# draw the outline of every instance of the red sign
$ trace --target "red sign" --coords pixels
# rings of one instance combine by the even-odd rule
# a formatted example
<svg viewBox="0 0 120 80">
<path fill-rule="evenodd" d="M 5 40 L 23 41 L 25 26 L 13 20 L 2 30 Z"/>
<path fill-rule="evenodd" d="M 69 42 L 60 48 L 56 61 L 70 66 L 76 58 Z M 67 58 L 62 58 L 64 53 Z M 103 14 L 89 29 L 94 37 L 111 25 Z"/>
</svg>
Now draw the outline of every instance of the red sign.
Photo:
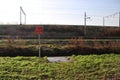
<svg viewBox="0 0 120 80">
<path fill-rule="evenodd" d="M 41 26 L 37 26 L 35 30 L 36 34 L 40 34 L 43 33 L 43 27 Z"/>
</svg>

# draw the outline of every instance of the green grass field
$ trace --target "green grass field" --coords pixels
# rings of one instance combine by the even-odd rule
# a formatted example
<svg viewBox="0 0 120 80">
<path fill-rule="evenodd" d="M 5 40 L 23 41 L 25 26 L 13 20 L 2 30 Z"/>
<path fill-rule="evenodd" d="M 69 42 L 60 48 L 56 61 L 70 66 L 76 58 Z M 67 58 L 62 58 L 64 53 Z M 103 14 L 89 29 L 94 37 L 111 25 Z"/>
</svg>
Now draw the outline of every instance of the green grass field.
<svg viewBox="0 0 120 80">
<path fill-rule="evenodd" d="M 84 55 L 74 56 L 74 55 L 69 59 L 71 59 L 70 62 L 61 62 L 57 63 L 53 62 L 53 63 L 47 61 L 47 57 L 42 58 L 34 57 L 0 57 L 0 79 L 3 80 L 103 80 L 107 79 L 108 80 L 112 79 L 112 77 L 116 78 L 116 79 L 120 78 L 120 55 L 114 54 L 105 54 L 101 55 L 88 55 L 82 56 Z"/>
</svg>

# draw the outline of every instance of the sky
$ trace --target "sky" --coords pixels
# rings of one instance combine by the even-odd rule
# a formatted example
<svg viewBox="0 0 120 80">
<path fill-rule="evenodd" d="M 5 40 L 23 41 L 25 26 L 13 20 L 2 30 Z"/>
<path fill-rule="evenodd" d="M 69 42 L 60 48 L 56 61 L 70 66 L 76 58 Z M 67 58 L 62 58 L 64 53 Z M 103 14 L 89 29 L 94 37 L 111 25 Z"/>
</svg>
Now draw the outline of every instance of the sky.
<svg viewBox="0 0 120 80">
<path fill-rule="evenodd" d="M 56 24 L 73 25 L 84 25 L 84 17 L 85 11 L 88 18 L 89 16 L 90 18 L 91 19 L 87 19 L 86 24 L 89 25 L 103 25 L 103 16 L 105 19 L 105 25 L 113 25 L 118 26 L 119 22 L 119 14 L 118 14 L 120 10 L 120 0 L 0 0 L 0 24 L 19 24 L 20 22 L 20 7 L 21 5 L 26 14 L 26 24 Z M 24 16 L 22 13 L 22 22 L 24 25 Z"/>
</svg>

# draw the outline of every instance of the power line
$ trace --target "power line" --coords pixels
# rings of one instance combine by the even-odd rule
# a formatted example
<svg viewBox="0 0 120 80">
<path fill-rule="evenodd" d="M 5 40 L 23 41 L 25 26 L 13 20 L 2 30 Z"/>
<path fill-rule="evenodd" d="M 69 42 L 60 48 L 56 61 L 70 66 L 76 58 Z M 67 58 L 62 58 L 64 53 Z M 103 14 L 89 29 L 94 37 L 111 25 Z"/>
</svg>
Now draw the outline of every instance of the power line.
<svg viewBox="0 0 120 80">
<path fill-rule="evenodd" d="M 107 19 L 111 18 L 115 18 L 118 14 L 118 17 L 117 16 L 116 18 L 118 18 L 118 22 L 119 24 L 118 25 L 120 28 L 120 12 L 116 12 L 116 13 L 109 15 L 103 17 L 103 26 L 105 26 L 106 21 L 106 17 Z"/>
</svg>

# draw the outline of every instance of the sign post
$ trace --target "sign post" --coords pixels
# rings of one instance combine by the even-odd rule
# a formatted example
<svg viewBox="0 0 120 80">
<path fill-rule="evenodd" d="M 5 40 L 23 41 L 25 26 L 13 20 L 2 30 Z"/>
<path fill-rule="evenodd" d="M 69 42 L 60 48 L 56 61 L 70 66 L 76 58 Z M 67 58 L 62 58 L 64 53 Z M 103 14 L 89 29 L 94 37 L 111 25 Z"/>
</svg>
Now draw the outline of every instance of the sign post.
<svg viewBox="0 0 120 80">
<path fill-rule="evenodd" d="M 44 33 L 43 32 L 43 27 L 41 26 L 37 26 L 35 30 L 35 32 L 38 36 L 39 48 L 39 57 L 41 57 L 41 53 L 40 42 L 40 34 Z"/>
<path fill-rule="evenodd" d="M 41 57 L 41 53 L 40 42 L 40 34 L 38 35 L 39 45 L 39 57 Z"/>
</svg>

